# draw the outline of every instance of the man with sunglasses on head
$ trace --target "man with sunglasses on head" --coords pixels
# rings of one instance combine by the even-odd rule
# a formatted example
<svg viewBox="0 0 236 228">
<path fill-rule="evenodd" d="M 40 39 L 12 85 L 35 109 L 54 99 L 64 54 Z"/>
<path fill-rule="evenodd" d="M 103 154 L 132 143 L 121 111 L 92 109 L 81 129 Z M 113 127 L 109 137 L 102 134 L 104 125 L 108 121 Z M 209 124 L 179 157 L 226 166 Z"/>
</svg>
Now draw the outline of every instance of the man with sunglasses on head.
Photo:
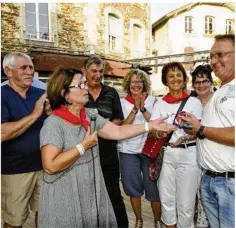
<svg viewBox="0 0 236 228">
<path fill-rule="evenodd" d="M 201 199 L 208 219 L 211 227 L 218 228 L 230 228 L 235 226 L 235 136 L 235 83 L 234 79 L 235 75 L 235 34 L 216 35 L 215 40 L 210 52 L 210 65 L 215 74 L 221 81 L 221 86 L 213 95 L 204 108 L 201 123 L 191 114 L 189 113 L 182 119 L 186 122 L 192 124 L 192 130 L 185 131 L 192 134 L 195 134 L 198 138 L 199 162 L 205 171 L 201 180 Z"/>
<path fill-rule="evenodd" d="M 19 52 L 13 52 L 6 55 L 3 60 L 3 69 L 9 80 L 8 84 L 1 87 L 1 143 L 2 154 L 1 171 L 1 189 L 2 211 L 3 226 L 8 228 L 15 227 L 22 227 L 26 220 L 29 214 L 29 208 L 36 213 L 35 223 L 37 223 L 38 200 L 42 178 L 42 165 L 39 141 L 39 135 L 43 122 L 46 117 L 44 110 L 46 103 L 46 94 L 44 90 L 37 88 L 31 86 L 34 72 L 34 67 L 31 58 L 26 54 Z"/>
<path fill-rule="evenodd" d="M 84 63 L 83 71 L 86 77 L 89 94 L 89 101 L 86 105 L 87 108 L 96 108 L 101 116 L 105 118 L 118 125 L 119 125 L 124 118 L 122 110 L 119 96 L 116 90 L 113 88 L 105 85 L 101 82 L 103 77 L 105 65 L 103 61 L 99 56 L 95 55 L 91 55 Z M 101 166 L 106 186 L 115 214 L 118 226 L 123 228 L 128 227 L 128 219 L 125 207 L 121 193 L 119 183 L 120 173 L 119 166 L 119 162 L 117 148 L 117 141 L 113 140 L 107 140 L 99 137 L 99 149 Z"/>
</svg>

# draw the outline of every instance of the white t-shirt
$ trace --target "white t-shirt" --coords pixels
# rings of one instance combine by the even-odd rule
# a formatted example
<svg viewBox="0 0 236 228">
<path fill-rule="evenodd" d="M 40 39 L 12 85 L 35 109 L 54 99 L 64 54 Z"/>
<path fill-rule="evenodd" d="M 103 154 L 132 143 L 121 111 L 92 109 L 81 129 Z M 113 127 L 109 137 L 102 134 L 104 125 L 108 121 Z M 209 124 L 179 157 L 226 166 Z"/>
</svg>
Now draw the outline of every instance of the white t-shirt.
<svg viewBox="0 0 236 228">
<path fill-rule="evenodd" d="M 203 110 L 202 125 L 210 127 L 224 128 L 225 127 L 235 126 L 235 82 L 234 80 L 229 83 L 223 86 L 215 92 L 211 99 L 207 103 Z M 206 138 L 202 140 L 198 140 L 199 158 L 200 165 L 207 170 L 211 170 L 217 172 L 235 171 L 235 146 L 227 146 L 210 140 Z"/>
<path fill-rule="evenodd" d="M 181 103 L 181 102 L 173 104 L 168 103 L 165 101 L 161 99 L 155 104 L 154 109 L 152 113 L 151 120 L 154 120 L 160 117 L 169 116 L 169 118 L 165 121 L 168 123 L 173 124 L 174 118 L 179 107 Z M 189 97 L 182 111 L 185 111 L 191 113 L 197 117 L 199 119 L 201 119 L 202 113 L 202 107 L 201 103 L 198 98 L 193 97 Z M 172 143 L 176 142 L 179 137 L 187 135 L 184 131 L 183 129 L 176 128 L 178 129 L 174 131 L 171 138 L 169 142 Z"/>
<path fill-rule="evenodd" d="M 119 152 L 131 154 L 137 154 L 142 153 L 142 150 L 147 137 L 147 133 L 144 133 L 135 137 L 119 141 L 117 145 L 117 148 Z M 134 105 L 129 102 L 124 98 L 122 98 L 121 101 L 122 110 L 125 118 L 129 115 L 134 106 Z M 156 99 L 152 96 L 148 96 L 145 101 L 145 107 L 149 113 L 152 113 L 154 105 Z M 140 111 L 138 111 L 133 122 L 133 124 L 142 124 L 146 122 L 146 121 L 143 115 Z"/>
</svg>

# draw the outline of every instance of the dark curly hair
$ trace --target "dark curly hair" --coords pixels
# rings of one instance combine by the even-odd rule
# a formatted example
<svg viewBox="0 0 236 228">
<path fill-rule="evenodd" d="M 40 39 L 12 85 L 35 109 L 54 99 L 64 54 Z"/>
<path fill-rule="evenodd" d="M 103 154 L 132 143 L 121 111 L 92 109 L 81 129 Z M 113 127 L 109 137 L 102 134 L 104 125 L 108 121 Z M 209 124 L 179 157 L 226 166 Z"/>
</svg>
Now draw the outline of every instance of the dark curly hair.
<svg viewBox="0 0 236 228">
<path fill-rule="evenodd" d="M 203 78 L 205 76 L 208 78 L 211 83 L 213 83 L 213 79 L 211 74 L 212 70 L 209 64 L 205 65 L 201 65 L 197 66 L 193 72 L 191 73 L 192 79 L 192 84 L 194 84 L 196 80 L 196 77 L 201 78 Z"/>
<path fill-rule="evenodd" d="M 82 71 L 80 70 L 71 68 L 67 69 L 63 68 L 60 66 L 53 71 L 48 80 L 47 89 L 47 97 L 49 100 L 52 111 L 53 110 L 60 107 L 60 105 L 68 104 L 68 103 L 65 98 L 65 95 L 69 92 L 69 88 L 68 88 L 71 83 L 73 79 L 75 74 L 79 74 L 83 75 Z M 63 88 L 65 91 L 63 97 L 61 93 L 62 92 Z"/>
<path fill-rule="evenodd" d="M 184 82 L 188 81 L 187 80 L 187 74 L 182 64 L 178 62 L 172 62 L 168 63 L 165 65 L 164 66 L 162 69 L 162 82 L 166 87 L 167 85 L 167 81 L 166 76 L 168 72 L 170 69 L 175 70 L 175 68 L 176 68 L 183 73 Z"/>
</svg>

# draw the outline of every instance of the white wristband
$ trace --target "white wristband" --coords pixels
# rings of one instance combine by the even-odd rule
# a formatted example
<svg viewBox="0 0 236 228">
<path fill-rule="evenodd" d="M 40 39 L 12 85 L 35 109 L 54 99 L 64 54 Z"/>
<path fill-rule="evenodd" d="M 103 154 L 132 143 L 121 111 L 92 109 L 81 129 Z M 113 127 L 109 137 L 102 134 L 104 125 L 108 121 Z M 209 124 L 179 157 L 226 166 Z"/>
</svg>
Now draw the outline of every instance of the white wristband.
<svg viewBox="0 0 236 228">
<path fill-rule="evenodd" d="M 149 132 L 149 127 L 148 122 L 145 122 L 145 132 Z"/>
<path fill-rule="evenodd" d="M 82 144 L 80 143 L 81 144 L 77 144 L 76 147 L 80 154 L 80 156 L 84 155 L 85 151 L 85 150 Z"/>
</svg>

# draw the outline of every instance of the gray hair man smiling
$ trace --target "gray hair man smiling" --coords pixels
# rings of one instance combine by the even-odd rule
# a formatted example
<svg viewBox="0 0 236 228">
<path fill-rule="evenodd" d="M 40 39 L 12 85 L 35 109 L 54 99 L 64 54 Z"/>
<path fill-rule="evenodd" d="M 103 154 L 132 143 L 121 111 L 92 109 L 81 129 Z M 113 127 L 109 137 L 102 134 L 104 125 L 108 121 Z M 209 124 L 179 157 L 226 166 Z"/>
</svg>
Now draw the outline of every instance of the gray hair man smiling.
<svg viewBox="0 0 236 228">
<path fill-rule="evenodd" d="M 192 124 L 192 130 L 187 132 L 191 134 L 195 134 L 198 138 L 199 156 L 200 165 L 205 169 L 205 173 L 202 177 L 201 182 L 201 197 L 204 208 L 211 227 L 235 227 L 235 136 L 235 83 L 234 79 L 235 75 L 235 34 L 216 35 L 215 40 L 210 52 L 210 65 L 215 74 L 222 82 L 220 89 L 217 90 L 205 106 L 203 112 L 201 123 L 191 114 L 189 112 L 187 117 L 183 117 L 184 121 Z"/>
<path fill-rule="evenodd" d="M 2 205 L 2 218 L 4 222 L 4 227 L 22 227 L 28 216 L 29 212 L 29 208 L 36 213 L 38 209 L 38 202 L 40 186 L 42 181 L 42 169 L 41 154 L 39 144 L 39 133 L 46 116 L 44 112 L 46 97 L 45 91 L 31 86 L 34 72 L 34 66 L 29 56 L 20 52 L 13 52 L 5 55 L 3 62 L 3 69 L 9 80 L 8 84 L 1 87 L 1 130 L 2 154 L 1 185 L 2 189 L 1 193 Z"/>
</svg>

